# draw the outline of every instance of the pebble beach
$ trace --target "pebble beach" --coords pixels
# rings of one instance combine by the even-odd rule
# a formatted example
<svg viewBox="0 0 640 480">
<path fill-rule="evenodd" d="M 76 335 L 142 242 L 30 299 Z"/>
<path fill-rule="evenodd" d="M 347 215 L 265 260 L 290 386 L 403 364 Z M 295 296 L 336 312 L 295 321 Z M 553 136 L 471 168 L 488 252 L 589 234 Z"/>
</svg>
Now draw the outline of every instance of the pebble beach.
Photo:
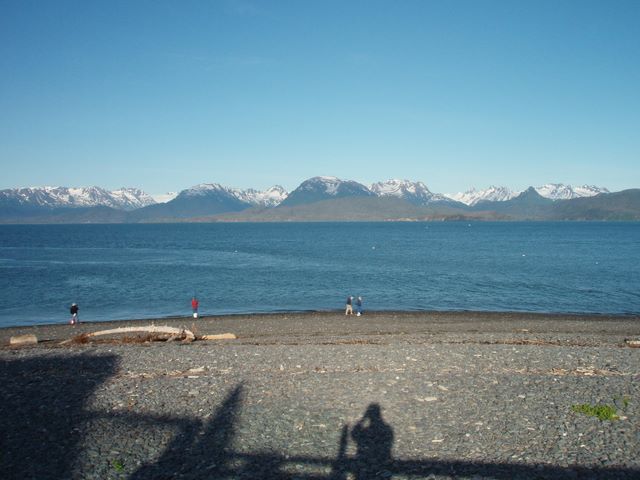
<svg viewBox="0 0 640 480">
<path fill-rule="evenodd" d="M 440 312 L 366 312 L 362 317 L 346 316 L 340 311 L 106 322 L 5 328 L 0 330 L 0 449 L 0 473 L 5 479 L 199 479 L 232 478 L 322 479 L 415 478 L 444 479 L 640 478 L 640 349 L 629 346 L 640 337 L 639 316 L 584 316 L 508 313 Z M 147 342 L 111 337 L 97 341 L 60 343 L 81 334 L 110 328 L 153 324 L 188 328 L 197 335 L 231 333 L 238 337 L 232 340 Z M 37 345 L 10 346 L 10 338 L 28 333 L 37 336 Z"/>
</svg>

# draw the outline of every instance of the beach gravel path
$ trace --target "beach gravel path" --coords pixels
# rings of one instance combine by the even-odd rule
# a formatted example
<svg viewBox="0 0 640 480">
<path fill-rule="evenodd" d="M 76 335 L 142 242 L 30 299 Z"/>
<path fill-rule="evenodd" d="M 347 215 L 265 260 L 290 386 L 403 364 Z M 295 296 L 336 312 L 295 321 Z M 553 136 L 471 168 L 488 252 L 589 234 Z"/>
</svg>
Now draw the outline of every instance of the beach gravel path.
<svg viewBox="0 0 640 480">
<path fill-rule="evenodd" d="M 511 314 L 439 313 L 385 313 L 346 318 L 334 313 L 239 316 L 202 319 L 195 325 L 200 334 L 234 332 L 237 340 L 128 344 L 115 341 L 60 346 L 59 341 L 79 332 L 112 327 L 112 323 L 3 329 L 0 337 L 6 344 L 10 335 L 35 332 L 43 342 L 36 347 L 0 348 L 0 429 L 1 433 L 0 469 L 3 478 L 151 479 L 164 478 L 281 478 L 285 479 L 448 478 L 640 478 L 640 349 L 627 347 L 625 339 L 640 337 L 638 317 L 588 317 Z M 579 405 L 610 406 L 618 418 L 604 420 L 576 411 Z M 154 323 L 192 327 L 192 320 L 174 319 Z"/>
</svg>

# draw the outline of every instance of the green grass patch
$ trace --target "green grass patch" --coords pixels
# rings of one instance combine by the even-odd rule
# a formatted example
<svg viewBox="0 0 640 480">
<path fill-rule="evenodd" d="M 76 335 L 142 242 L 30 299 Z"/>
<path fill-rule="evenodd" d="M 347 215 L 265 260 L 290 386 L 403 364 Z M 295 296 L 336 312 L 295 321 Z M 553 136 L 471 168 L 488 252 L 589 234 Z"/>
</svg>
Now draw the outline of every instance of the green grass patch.
<svg viewBox="0 0 640 480">
<path fill-rule="evenodd" d="M 124 471 L 124 467 L 123 463 L 119 460 L 118 459 L 114 459 L 111 463 L 112 467 L 118 472 L 122 472 Z"/>
<path fill-rule="evenodd" d="M 601 405 L 577 404 L 571 407 L 572 411 L 590 416 L 598 417 L 597 418 L 602 421 L 608 420 L 611 421 L 618 419 L 617 411 L 615 407 L 607 404 Z"/>
</svg>

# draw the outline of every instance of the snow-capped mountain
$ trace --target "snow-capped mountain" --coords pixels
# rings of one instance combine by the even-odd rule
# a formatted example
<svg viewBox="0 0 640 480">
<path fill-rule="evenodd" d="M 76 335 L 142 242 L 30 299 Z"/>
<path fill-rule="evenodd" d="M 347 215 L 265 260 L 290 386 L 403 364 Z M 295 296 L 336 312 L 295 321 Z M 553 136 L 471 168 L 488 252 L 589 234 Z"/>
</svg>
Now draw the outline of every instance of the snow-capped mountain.
<svg viewBox="0 0 640 480">
<path fill-rule="evenodd" d="M 453 194 L 445 194 L 445 196 L 453 200 L 458 201 L 467 205 L 473 206 L 482 201 L 506 201 L 518 196 L 521 192 L 512 191 L 512 190 L 506 187 L 502 187 L 490 186 L 488 189 L 479 190 L 473 188 L 464 192 Z"/>
<path fill-rule="evenodd" d="M 354 197 L 370 197 L 375 195 L 369 188 L 357 182 L 348 180 L 342 180 L 336 177 L 320 176 L 308 179 L 293 191 L 289 195 L 281 204 L 283 206 L 293 206 L 303 204 L 312 203 L 333 198 Z"/>
<path fill-rule="evenodd" d="M 597 195 L 603 193 L 612 193 L 605 187 L 599 187 L 591 185 L 581 185 L 583 186 L 573 187 L 574 192 L 580 197 L 589 197 Z"/>
<path fill-rule="evenodd" d="M 541 196 L 553 200 L 563 200 L 584 197 L 590 197 L 602 193 L 610 193 L 608 189 L 603 187 L 591 186 L 585 185 L 577 187 L 573 187 L 570 185 L 549 183 L 533 189 Z M 521 192 L 512 190 L 506 187 L 500 187 L 492 186 L 486 189 L 478 190 L 474 188 L 462 193 L 450 194 L 445 194 L 448 198 L 473 206 L 480 202 L 488 201 L 492 202 L 497 201 L 505 201 L 510 200 L 518 196 Z"/>
<path fill-rule="evenodd" d="M 415 182 L 407 180 L 390 179 L 386 181 L 372 184 L 369 188 L 374 194 L 380 197 L 397 197 L 416 205 L 424 205 L 441 202 L 451 202 L 451 199 L 441 194 L 432 193 L 423 182 L 417 181 Z"/>
<path fill-rule="evenodd" d="M 152 196 L 141 190 L 136 188 L 123 188 L 109 192 L 111 196 L 115 201 L 112 205 L 106 204 L 105 205 L 118 209 L 131 210 L 154 204 L 156 203 Z"/>
<path fill-rule="evenodd" d="M 218 194 L 227 195 L 235 198 L 235 196 L 232 189 L 223 186 L 217 183 L 202 183 L 180 191 L 176 198 L 176 199 L 188 197 L 200 197 L 209 196 L 213 194 Z"/>
<path fill-rule="evenodd" d="M 253 206 L 238 198 L 233 190 L 216 183 L 203 183 L 181 191 L 175 198 L 165 203 L 160 203 L 143 208 L 131 213 L 131 218 L 135 221 L 153 221 L 177 218 L 202 217 L 230 212 L 238 212 Z"/>
<path fill-rule="evenodd" d="M 275 206 L 282 202 L 287 196 L 287 192 L 283 187 L 276 185 L 264 191 L 259 191 L 255 189 L 248 189 L 244 190 L 233 188 L 223 186 L 217 183 L 201 184 L 194 186 L 179 193 L 178 197 L 190 197 L 219 195 L 222 197 L 236 198 L 235 199 L 250 206 L 257 206 L 270 207 Z"/>
<path fill-rule="evenodd" d="M 141 190 L 133 188 L 123 188 L 113 191 L 109 191 L 99 187 L 72 188 L 66 187 L 35 187 L 0 190 L 0 203 L 18 206 L 53 208 L 63 208 L 105 206 L 121 210 L 132 210 L 156 203 L 151 196 Z"/>
<path fill-rule="evenodd" d="M 228 217 L 246 211 L 247 218 L 269 217 L 281 219 L 295 218 L 348 219 L 410 217 L 417 214 L 416 207 L 427 207 L 421 216 L 442 208 L 442 215 L 465 215 L 469 212 L 490 212 L 495 215 L 511 218 L 601 218 L 636 218 L 637 211 L 617 204 L 610 208 L 606 202 L 613 198 L 608 189 L 594 186 L 574 187 L 562 184 L 548 184 L 519 193 L 504 187 L 493 187 L 483 190 L 473 189 L 463 193 L 446 195 L 431 192 L 424 182 L 394 179 L 375 183 L 368 187 L 358 182 L 323 176 L 307 179 L 289 194 L 279 185 L 265 190 L 229 188 L 217 183 L 203 183 L 184 190 L 177 194 L 169 194 L 155 199 L 141 190 L 133 188 L 123 188 L 111 191 L 98 187 L 77 188 L 61 187 L 37 187 L 0 190 L 0 222 L 69 222 L 74 223 L 97 222 L 154 222 L 187 219 L 224 221 Z M 593 197 L 599 212 L 584 211 L 581 201 L 570 203 L 579 197 Z M 338 198 L 340 202 L 317 205 L 305 210 L 302 206 Z M 397 198 L 413 205 L 409 206 L 391 199 Z M 273 208 L 280 207 L 300 207 L 291 212 L 284 208 Z M 618 198 L 628 200 L 633 193 Z M 604 202 L 598 202 L 601 193 Z"/>
<path fill-rule="evenodd" d="M 542 196 L 554 200 L 564 200 L 583 197 L 589 197 L 597 195 L 601 193 L 610 193 L 607 188 L 587 185 L 573 187 L 570 185 L 549 183 L 534 189 Z"/>
<path fill-rule="evenodd" d="M 264 191 L 259 191 L 254 189 L 240 190 L 233 189 L 233 191 L 237 198 L 252 205 L 266 207 L 274 207 L 280 204 L 288 196 L 288 192 L 283 187 L 276 185 Z"/>
<path fill-rule="evenodd" d="M 352 193 L 357 194 L 361 193 L 365 196 L 369 196 L 372 194 L 367 187 L 357 182 L 349 180 L 342 180 L 336 177 L 330 176 L 318 176 L 307 180 L 301 184 L 297 189 L 301 191 L 321 192 L 331 196 L 337 196 L 343 194 Z"/>
<path fill-rule="evenodd" d="M 179 192 L 166 192 L 168 193 L 158 194 L 153 194 L 151 195 L 153 199 L 156 203 L 166 203 L 172 200 L 177 197 L 178 193 Z"/>
</svg>

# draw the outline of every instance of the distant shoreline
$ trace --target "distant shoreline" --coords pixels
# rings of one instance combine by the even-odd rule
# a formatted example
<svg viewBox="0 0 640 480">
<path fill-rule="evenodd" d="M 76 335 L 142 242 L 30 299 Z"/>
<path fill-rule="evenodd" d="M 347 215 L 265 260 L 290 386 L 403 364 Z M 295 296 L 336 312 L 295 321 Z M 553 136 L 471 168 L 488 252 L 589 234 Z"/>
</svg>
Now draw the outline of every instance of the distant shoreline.
<svg viewBox="0 0 640 480">
<path fill-rule="evenodd" d="M 54 226 L 58 225 L 75 226 L 142 225 L 228 224 L 303 224 L 310 223 L 314 224 L 387 223 L 467 223 L 471 222 L 486 223 L 536 223 L 579 224 L 586 223 L 613 224 L 617 223 L 626 224 L 640 223 L 640 218 L 619 218 L 607 219 L 573 218 L 559 219 L 525 218 L 481 217 L 451 216 L 437 216 L 432 218 L 397 218 L 377 219 L 373 218 L 353 219 L 278 219 L 251 220 L 218 218 L 204 219 L 199 218 L 179 219 L 174 218 L 165 220 L 135 222 L 83 221 L 79 222 L 71 221 L 34 221 L 30 222 L 10 221 L 0 221 L 0 226 Z"/>
<path fill-rule="evenodd" d="M 206 316 L 195 319 L 190 316 L 84 322 L 76 326 L 63 323 L 0 327 L 0 344 L 6 344 L 11 336 L 33 333 L 41 340 L 55 341 L 82 333 L 126 326 L 163 325 L 193 329 L 201 334 L 220 333 L 224 331 L 238 332 L 247 337 L 284 334 L 292 329 L 304 336 L 321 334 L 332 336 L 350 336 L 363 333 L 372 334 L 382 332 L 405 335 L 444 332 L 508 332 L 533 329 L 544 333 L 559 332 L 572 335 L 582 330 L 601 335 L 603 324 L 607 325 L 606 335 L 616 333 L 631 335 L 640 335 L 640 315 L 615 315 L 505 312 L 437 311 L 369 311 L 360 316 L 345 316 L 342 310 L 329 311 L 265 313 Z"/>
<path fill-rule="evenodd" d="M 426 316 L 432 316 L 445 318 L 449 316 L 454 317 L 466 315 L 478 318 L 522 317 L 567 319 L 568 318 L 586 320 L 621 319 L 640 318 L 640 312 L 616 313 L 594 312 L 540 312 L 509 310 L 502 311 L 462 310 L 367 310 L 365 317 L 398 316 L 420 318 Z M 90 319 L 82 322 L 82 324 L 89 325 L 119 324 L 126 323 L 136 324 L 142 322 L 189 322 L 206 320 L 246 318 L 264 318 L 288 316 L 325 316 L 344 315 L 344 309 L 322 310 L 307 309 L 309 310 L 296 310 L 260 311 L 214 314 L 201 313 L 198 319 L 194 319 L 191 315 L 175 315 L 114 319 L 94 320 Z M 0 326 L 0 330 L 18 328 L 32 328 L 54 326 L 68 326 L 65 315 L 61 315 L 61 321 L 29 324 Z"/>
</svg>

